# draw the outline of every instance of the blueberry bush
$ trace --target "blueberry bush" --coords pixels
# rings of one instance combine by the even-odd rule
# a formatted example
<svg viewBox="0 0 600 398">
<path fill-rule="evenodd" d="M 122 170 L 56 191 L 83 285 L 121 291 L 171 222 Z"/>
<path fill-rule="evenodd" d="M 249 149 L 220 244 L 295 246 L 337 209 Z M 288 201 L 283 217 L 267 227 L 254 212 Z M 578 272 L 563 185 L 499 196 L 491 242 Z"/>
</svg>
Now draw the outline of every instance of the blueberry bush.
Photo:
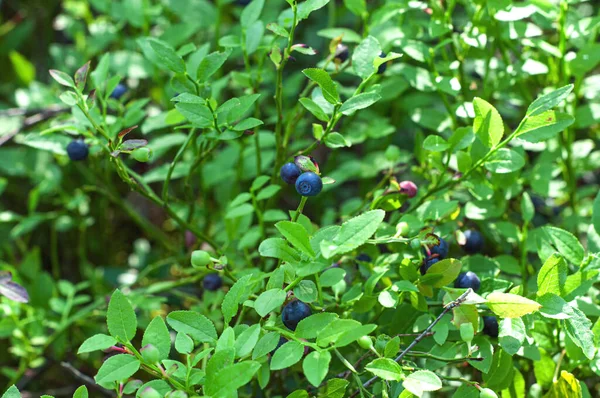
<svg viewBox="0 0 600 398">
<path fill-rule="evenodd" d="M 600 171 L 600 7 L 597 1 L 571 0 L 301 0 L 6 0 L 0 2 L 0 316 L 0 390 L 3 398 L 30 397 L 322 397 L 584 398 L 600 396 Z"/>
</svg>

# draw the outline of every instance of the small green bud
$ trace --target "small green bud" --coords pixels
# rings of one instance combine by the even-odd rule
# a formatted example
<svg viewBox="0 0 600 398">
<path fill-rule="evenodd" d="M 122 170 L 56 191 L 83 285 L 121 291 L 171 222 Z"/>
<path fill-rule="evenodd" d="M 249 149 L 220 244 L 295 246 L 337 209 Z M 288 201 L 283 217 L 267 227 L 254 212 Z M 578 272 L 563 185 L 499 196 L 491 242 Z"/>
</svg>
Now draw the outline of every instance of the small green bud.
<svg viewBox="0 0 600 398">
<path fill-rule="evenodd" d="M 479 397 L 482 398 L 498 398 L 497 394 L 492 390 L 488 388 L 485 388 L 481 389 Z"/>
<path fill-rule="evenodd" d="M 195 268 L 200 268 L 205 267 L 210 264 L 212 263 L 211 258 L 209 253 L 203 250 L 197 250 L 193 252 L 192 251 L 191 262 L 192 266 Z"/>
<path fill-rule="evenodd" d="M 149 161 L 150 158 L 152 153 L 151 154 L 151 149 L 146 147 L 141 147 L 143 148 L 138 148 L 133 151 L 132 153 L 132 157 L 136 160 L 140 162 L 145 162 Z"/>
<path fill-rule="evenodd" d="M 362 336 L 362 337 L 357 340 L 359 341 L 357 341 L 360 347 L 367 350 L 371 349 L 373 347 L 373 343 L 372 339 L 368 336 Z"/>
<path fill-rule="evenodd" d="M 421 242 L 420 239 L 414 238 L 416 239 L 411 240 L 410 245 L 412 249 L 416 250 L 420 250 L 421 246 Z"/>
<path fill-rule="evenodd" d="M 151 344 L 147 344 L 149 345 L 144 346 L 140 351 L 145 362 L 152 364 L 159 362 L 160 358 L 160 353 L 158 349 L 153 345 Z"/>
</svg>

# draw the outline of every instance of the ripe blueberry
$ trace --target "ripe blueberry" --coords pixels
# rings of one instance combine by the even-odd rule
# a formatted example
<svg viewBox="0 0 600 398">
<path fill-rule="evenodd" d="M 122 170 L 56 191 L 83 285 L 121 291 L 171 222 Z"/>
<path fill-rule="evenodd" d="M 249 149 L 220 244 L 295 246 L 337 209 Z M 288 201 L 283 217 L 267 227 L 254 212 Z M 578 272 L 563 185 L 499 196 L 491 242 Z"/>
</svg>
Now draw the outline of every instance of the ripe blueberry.
<svg viewBox="0 0 600 398">
<path fill-rule="evenodd" d="M 302 173 L 299 167 L 293 162 L 290 162 L 283 165 L 280 170 L 280 176 L 285 183 L 290 184 L 294 184 L 298 178 Z"/>
<path fill-rule="evenodd" d="M 83 160 L 87 158 L 89 152 L 88 147 L 83 140 L 77 139 L 70 142 L 67 146 L 66 150 L 69 157 L 72 161 L 78 161 Z"/>
<path fill-rule="evenodd" d="M 438 258 L 427 258 L 429 259 L 425 259 L 424 263 L 421 265 L 420 269 L 420 273 L 423 275 L 425 275 L 427 271 L 431 266 L 440 261 Z"/>
<path fill-rule="evenodd" d="M 282 319 L 283 323 L 287 328 L 291 330 L 295 330 L 299 322 L 304 319 L 311 315 L 312 312 L 309 306 L 303 302 L 298 300 L 296 300 L 287 304 L 284 308 L 282 312 Z"/>
<path fill-rule="evenodd" d="M 438 236 L 439 242 L 439 243 L 429 248 L 431 255 L 437 254 L 440 260 L 446 258 L 448 254 L 449 248 L 448 244 L 443 238 L 439 237 Z M 427 254 L 426 250 L 424 249 L 424 253 Z"/>
<path fill-rule="evenodd" d="M 360 253 L 356 258 L 356 260 L 363 262 L 371 262 L 372 260 L 370 256 L 364 253 Z"/>
<path fill-rule="evenodd" d="M 222 284 L 222 280 L 220 276 L 217 274 L 209 274 L 204 277 L 203 281 L 203 285 L 204 289 L 211 291 L 215 291 L 221 288 Z"/>
<path fill-rule="evenodd" d="M 347 46 L 341 43 L 337 45 L 334 55 L 334 58 L 340 62 L 341 63 L 345 62 L 349 57 L 349 50 Z"/>
<path fill-rule="evenodd" d="M 121 98 L 125 93 L 127 91 L 127 87 L 123 84 L 119 83 L 115 88 L 111 94 L 110 93 L 110 98 L 116 99 L 117 100 Z"/>
<path fill-rule="evenodd" d="M 299 194 L 303 196 L 315 196 L 321 192 L 323 186 L 321 178 L 317 174 L 313 172 L 305 172 L 298 177 L 295 184 L 296 189 Z"/>
<path fill-rule="evenodd" d="M 499 328 L 497 318 L 493 316 L 485 316 L 483 317 L 484 325 L 483 332 L 491 337 L 498 337 L 499 332 Z"/>
<path fill-rule="evenodd" d="M 472 254 L 480 252 L 483 248 L 484 242 L 482 234 L 478 231 L 474 230 L 468 230 L 464 232 L 466 240 L 465 244 L 463 246 L 464 250 L 468 253 Z"/>
<path fill-rule="evenodd" d="M 468 271 L 466 272 L 460 273 L 455 282 L 454 287 L 457 288 L 462 288 L 466 289 L 470 288 L 476 291 L 480 288 L 480 280 L 474 272 Z"/>
<path fill-rule="evenodd" d="M 382 64 L 378 67 L 377 74 L 382 74 L 386 71 L 387 67 L 387 62 Z M 381 52 L 379 56 L 380 58 L 384 58 L 388 55 L 386 53 L 382 52 Z"/>
<path fill-rule="evenodd" d="M 417 193 L 418 188 L 417 187 L 412 181 L 403 181 L 399 183 L 400 189 L 401 192 L 405 194 L 410 198 L 413 198 Z"/>
</svg>

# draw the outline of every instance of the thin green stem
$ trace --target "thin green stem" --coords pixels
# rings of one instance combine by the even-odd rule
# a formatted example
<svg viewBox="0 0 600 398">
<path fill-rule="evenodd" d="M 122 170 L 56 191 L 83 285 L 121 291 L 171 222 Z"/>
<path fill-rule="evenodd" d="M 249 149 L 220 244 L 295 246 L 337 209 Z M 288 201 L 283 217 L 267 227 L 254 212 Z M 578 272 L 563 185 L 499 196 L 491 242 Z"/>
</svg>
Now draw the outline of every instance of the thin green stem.
<svg viewBox="0 0 600 398">
<path fill-rule="evenodd" d="M 166 177 L 163 185 L 162 192 L 162 199 L 166 205 L 168 203 L 169 197 L 168 193 L 169 187 L 173 172 L 177 164 L 182 157 L 186 149 L 189 145 L 195 138 L 197 135 L 197 128 L 192 128 L 189 133 L 187 138 L 178 151 L 175 157 L 171 163 Z"/>
</svg>

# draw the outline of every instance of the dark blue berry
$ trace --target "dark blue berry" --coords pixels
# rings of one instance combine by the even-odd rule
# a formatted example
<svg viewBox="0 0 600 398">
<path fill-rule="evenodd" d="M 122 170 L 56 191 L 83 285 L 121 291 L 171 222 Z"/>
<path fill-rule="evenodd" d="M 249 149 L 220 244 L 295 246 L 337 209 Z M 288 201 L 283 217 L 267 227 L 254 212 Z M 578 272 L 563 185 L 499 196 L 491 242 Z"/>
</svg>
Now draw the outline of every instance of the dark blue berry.
<svg viewBox="0 0 600 398">
<path fill-rule="evenodd" d="M 204 277 L 203 281 L 203 285 L 204 289 L 211 291 L 215 291 L 221 288 L 222 286 L 222 278 L 217 274 L 209 274 Z"/>
<path fill-rule="evenodd" d="M 435 245 L 430 247 L 429 250 L 431 255 L 437 255 L 438 259 L 443 259 L 447 257 L 449 249 L 448 243 L 442 238 L 438 236 L 439 242 L 439 243 Z M 427 253 L 425 249 L 423 249 L 424 254 L 427 255 Z"/>
<path fill-rule="evenodd" d="M 349 57 L 349 50 L 347 46 L 341 43 L 337 45 L 334 55 L 335 59 L 339 60 L 342 63 L 346 61 Z"/>
<path fill-rule="evenodd" d="M 427 271 L 431 266 L 440 261 L 438 258 L 427 258 L 429 259 L 425 259 L 424 263 L 421 265 L 420 269 L 420 273 L 423 275 L 425 275 Z"/>
<path fill-rule="evenodd" d="M 356 260 L 363 262 L 371 262 L 372 260 L 370 256 L 364 253 L 360 253 L 356 258 Z"/>
<path fill-rule="evenodd" d="M 466 272 L 460 273 L 456 280 L 454 284 L 455 288 L 461 288 L 466 289 L 470 288 L 476 291 L 480 288 L 480 280 L 474 272 L 468 271 Z"/>
<path fill-rule="evenodd" d="M 299 322 L 304 319 L 311 315 L 312 312 L 309 306 L 303 302 L 298 300 L 296 300 L 287 304 L 284 308 L 282 312 L 282 319 L 283 323 L 287 328 L 291 330 L 295 330 Z"/>
<path fill-rule="evenodd" d="M 83 140 L 76 139 L 70 142 L 67 146 L 66 150 L 69 157 L 73 161 L 78 161 L 83 160 L 87 158 L 89 152 L 88 147 Z"/>
<path fill-rule="evenodd" d="M 290 162 L 283 165 L 280 170 L 280 176 L 285 183 L 289 184 L 294 184 L 298 178 L 302 173 L 301 169 L 293 162 Z"/>
<path fill-rule="evenodd" d="M 237 5 L 244 6 L 248 5 L 252 0 L 237 0 L 236 3 Z"/>
<path fill-rule="evenodd" d="M 313 172 L 305 172 L 298 177 L 295 184 L 296 189 L 299 194 L 303 196 L 315 196 L 321 192 L 323 186 L 321 178 L 317 174 Z"/>
<path fill-rule="evenodd" d="M 472 254 L 481 252 L 483 248 L 484 242 L 482 234 L 478 231 L 474 230 L 468 230 L 464 232 L 466 240 L 465 244 L 463 246 L 464 250 L 468 253 Z"/>
<path fill-rule="evenodd" d="M 386 71 L 387 67 L 387 62 L 382 64 L 378 67 L 377 74 L 382 74 Z M 386 53 L 382 52 L 381 52 L 379 56 L 380 58 L 384 58 L 388 55 Z"/>
<path fill-rule="evenodd" d="M 115 88 L 111 94 L 110 93 L 110 98 L 117 99 L 117 100 L 123 96 L 127 90 L 127 87 L 123 84 L 119 83 Z"/>
<path fill-rule="evenodd" d="M 483 332 L 489 336 L 492 337 L 498 337 L 499 332 L 499 328 L 497 318 L 493 316 L 485 316 L 483 317 L 484 325 Z"/>
</svg>

